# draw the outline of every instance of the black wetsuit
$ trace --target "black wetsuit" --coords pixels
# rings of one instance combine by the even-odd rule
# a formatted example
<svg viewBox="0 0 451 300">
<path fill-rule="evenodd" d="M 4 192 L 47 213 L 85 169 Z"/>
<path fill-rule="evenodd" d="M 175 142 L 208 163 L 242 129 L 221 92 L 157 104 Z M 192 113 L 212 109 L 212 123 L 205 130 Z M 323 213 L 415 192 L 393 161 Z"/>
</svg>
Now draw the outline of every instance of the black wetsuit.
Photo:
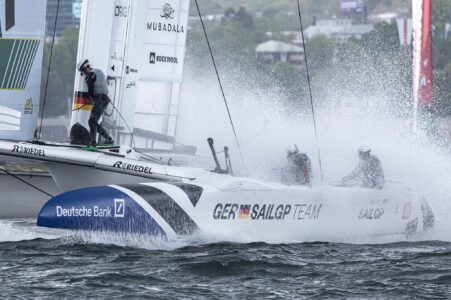
<svg viewBox="0 0 451 300">
<path fill-rule="evenodd" d="M 96 145 L 97 136 L 97 132 L 105 138 L 106 140 L 111 141 L 111 138 L 106 131 L 98 122 L 105 111 L 110 101 L 109 97 L 107 95 L 107 87 L 105 79 L 104 73 L 96 68 L 86 75 L 85 80 L 88 86 L 88 94 L 90 98 L 93 102 L 93 106 L 90 117 L 88 122 L 90 127 L 91 143 Z"/>
</svg>

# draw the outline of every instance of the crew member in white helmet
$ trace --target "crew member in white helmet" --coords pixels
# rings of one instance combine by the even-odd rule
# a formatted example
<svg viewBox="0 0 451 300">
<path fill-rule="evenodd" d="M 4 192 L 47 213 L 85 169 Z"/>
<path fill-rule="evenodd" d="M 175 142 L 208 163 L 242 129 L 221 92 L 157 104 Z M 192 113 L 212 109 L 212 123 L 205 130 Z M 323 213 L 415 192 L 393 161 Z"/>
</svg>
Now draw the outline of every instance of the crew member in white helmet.
<svg viewBox="0 0 451 300">
<path fill-rule="evenodd" d="M 304 153 L 300 153 L 296 144 L 292 144 L 287 147 L 287 161 L 286 166 L 283 171 L 282 177 L 282 181 L 287 184 L 296 184 L 300 185 L 311 186 L 312 173 L 311 162 L 308 156 Z"/>
<path fill-rule="evenodd" d="M 360 185 L 367 188 L 378 189 L 382 189 L 385 183 L 384 174 L 380 160 L 374 155 L 371 155 L 371 149 L 367 147 L 363 146 L 358 149 L 359 162 L 358 166 L 354 169 L 352 173 L 342 179 L 342 184 L 346 186 L 350 184 L 352 181 L 357 180 Z"/>
<path fill-rule="evenodd" d="M 105 144 L 112 144 L 114 143 L 112 139 L 103 127 L 98 123 L 102 115 L 110 102 L 108 95 L 108 87 L 104 73 L 99 69 L 93 69 L 90 65 L 88 60 L 86 59 L 78 65 L 78 70 L 85 75 L 85 81 L 88 87 L 88 96 L 93 102 L 93 106 L 88 123 L 89 123 L 91 139 L 91 146 L 97 146 L 97 132 L 105 138 Z"/>
</svg>

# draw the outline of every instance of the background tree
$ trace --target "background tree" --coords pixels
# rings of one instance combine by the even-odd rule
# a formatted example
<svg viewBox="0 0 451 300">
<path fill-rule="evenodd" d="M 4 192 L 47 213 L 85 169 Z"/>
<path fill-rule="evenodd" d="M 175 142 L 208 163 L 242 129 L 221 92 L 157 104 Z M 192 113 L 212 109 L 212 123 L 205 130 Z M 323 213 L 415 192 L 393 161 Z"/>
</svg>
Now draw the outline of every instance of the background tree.
<svg viewBox="0 0 451 300">
<path fill-rule="evenodd" d="M 44 117 L 54 117 L 68 114 L 70 108 L 68 105 L 73 96 L 74 86 L 74 78 L 76 66 L 76 61 L 78 45 L 78 29 L 74 27 L 68 27 L 54 46 L 53 54 L 51 62 L 50 61 L 50 54 L 51 40 L 47 39 L 45 46 L 41 90 L 41 99 L 43 100 L 48 80 L 47 94 L 45 102 L 46 106 L 39 105 L 44 109 Z M 46 73 L 50 62 L 50 74 Z"/>
</svg>

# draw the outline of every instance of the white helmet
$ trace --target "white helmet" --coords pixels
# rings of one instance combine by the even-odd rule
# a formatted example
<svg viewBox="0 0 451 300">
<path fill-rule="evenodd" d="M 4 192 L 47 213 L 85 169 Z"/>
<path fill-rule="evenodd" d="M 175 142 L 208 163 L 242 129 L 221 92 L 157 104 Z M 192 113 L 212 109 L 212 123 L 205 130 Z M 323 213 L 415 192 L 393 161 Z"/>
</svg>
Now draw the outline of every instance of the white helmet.
<svg viewBox="0 0 451 300">
<path fill-rule="evenodd" d="M 372 149 L 366 146 L 360 146 L 358 149 L 358 153 L 367 153 L 369 154 L 371 150 Z"/>
<path fill-rule="evenodd" d="M 368 147 L 364 146 L 360 146 L 358 149 L 358 155 L 360 159 L 368 159 L 370 156 L 371 149 Z"/>
<path fill-rule="evenodd" d="M 82 61 L 77 64 L 77 70 L 81 72 L 83 72 L 85 69 L 90 67 L 90 64 L 88 59 L 86 59 Z"/>
<path fill-rule="evenodd" d="M 299 152 L 298 148 L 296 144 L 289 144 L 291 145 L 287 146 L 286 150 L 288 155 L 292 154 L 295 154 Z"/>
</svg>

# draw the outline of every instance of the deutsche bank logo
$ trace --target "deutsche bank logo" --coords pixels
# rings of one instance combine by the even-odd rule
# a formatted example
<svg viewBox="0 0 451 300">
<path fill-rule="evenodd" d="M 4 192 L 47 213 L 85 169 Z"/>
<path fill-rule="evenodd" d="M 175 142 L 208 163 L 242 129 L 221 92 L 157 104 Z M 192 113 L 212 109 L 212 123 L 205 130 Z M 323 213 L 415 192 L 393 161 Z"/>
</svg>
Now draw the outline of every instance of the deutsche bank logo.
<svg viewBox="0 0 451 300">
<path fill-rule="evenodd" d="M 156 53 L 154 52 L 150 52 L 149 61 L 150 64 L 155 64 L 156 62 Z"/>
<path fill-rule="evenodd" d="M 117 217 L 123 218 L 125 214 L 125 201 L 122 199 L 114 199 L 114 208 L 115 206 L 114 215 L 115 219 Z"/>
</svg>

